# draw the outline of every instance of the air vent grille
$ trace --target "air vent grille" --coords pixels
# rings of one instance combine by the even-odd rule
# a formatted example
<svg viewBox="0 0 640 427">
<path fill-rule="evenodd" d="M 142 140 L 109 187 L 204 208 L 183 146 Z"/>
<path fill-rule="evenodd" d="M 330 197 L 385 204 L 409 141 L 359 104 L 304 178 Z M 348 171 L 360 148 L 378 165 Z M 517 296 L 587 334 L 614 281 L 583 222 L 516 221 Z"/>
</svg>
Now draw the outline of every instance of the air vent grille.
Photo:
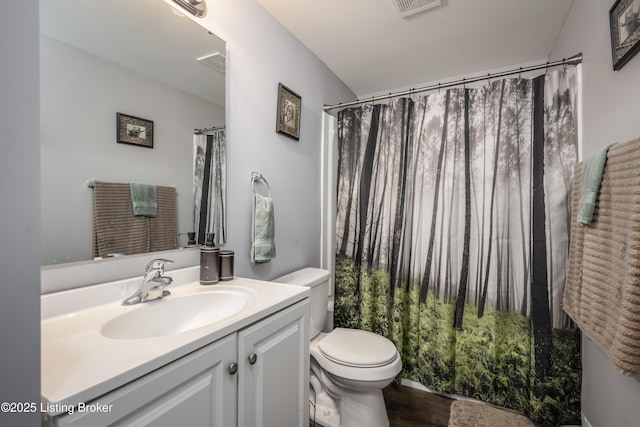
<svg viewBox="0 0 640 427">
<path fill-rule="evenodd" d="M 200 63 L 222 74 L 226 74 L 226 56 L 219 52 L 215 52 L 211 54 L 201 57 L 197 59 Z"/>
<path fill-rule="evenodd" d="M 394 4 L 395 4 L 399 12 L 402 17 L 406 17 L 441 5 L 441 0 L 394 0 Z"/>
</svg>

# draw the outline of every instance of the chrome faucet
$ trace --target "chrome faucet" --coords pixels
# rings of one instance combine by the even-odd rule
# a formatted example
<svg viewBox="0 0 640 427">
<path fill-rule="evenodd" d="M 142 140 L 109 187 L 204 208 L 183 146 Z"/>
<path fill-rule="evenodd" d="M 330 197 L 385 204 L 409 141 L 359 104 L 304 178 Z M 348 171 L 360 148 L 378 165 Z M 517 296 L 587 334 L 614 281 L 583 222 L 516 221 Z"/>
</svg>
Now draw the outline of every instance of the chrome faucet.
<svg viewBox="0 0 640 427">
<path fill-rule="evenodd" d="M 173 263 L 173 260 L 163 259 L 152 259 L 147 265 L 145 269 L 145 275 L 142 283 L 139 289 L 131 296 L 123 300 L 122 305 L 133 305 L 161 298 L 171 294 L 164 288 L 173 282 L 173 278 L 164 275 L 164 267 L 165 263 Z"/>
</svg>

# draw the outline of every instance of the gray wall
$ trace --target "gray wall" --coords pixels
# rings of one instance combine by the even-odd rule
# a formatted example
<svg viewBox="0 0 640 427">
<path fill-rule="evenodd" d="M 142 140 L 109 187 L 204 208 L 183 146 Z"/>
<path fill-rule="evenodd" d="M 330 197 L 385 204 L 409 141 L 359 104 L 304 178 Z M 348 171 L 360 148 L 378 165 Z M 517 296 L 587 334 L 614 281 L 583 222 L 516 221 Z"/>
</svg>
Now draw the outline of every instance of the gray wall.
<svg viewBox="0 0 640 427">
<path fill-rule="evenodd" d="M 224 125 L 225 121 L 224 108 L 86 52 L 42 35 L 40 44 L 41 158 L 42 232 L 42 265 L 92 259 L 93 209 L 93 192 L 84 184 L 91 179 L 121 182 L 135 181 L 175 187 L 177 191 L 177 231 L 182 234 L 192 230 L 193 195 L 193 129 Z M 116 143 L 116 111 L 154 121 L 154 149 Z M 179 240 L 180 245 L 187 245 L 186 235 Z"/>
<path fill-rule="evenodd" d="M 229 150 L 229 247 L 237 251 L 237 274 L 268 279 L 306 265 L 320 265 L 320 161 L 322 105 L 356 98 L 354 94 L 317 58 L 284 29 L 253 0 L 239 0 L 234 2 L 209 2 L 210 11 L 205 22 L 209 28 L 226 40 L 230 59 L 228 95 L 227 99 Z M 0 248 L 0 288 L 3 293 L 0 299 L 0 337 L 2 341 L 0 372 L 0 401 L 39 402 L 40 366 L 39 326 L 40 260 L 39 99 L 38 51 L 39 47 L 38 0 L 25 0 L 5 4 L 0 19 L 0 49 L 2 53 L 0 135 L 3 153 L 0 159 L 0 192 L 3 202 L 0 206 Z M 249 228 L 251 200 L 250 173 L 253 169 L 262 172 L 269 181 L 276 205 L 277 258 L 267 265 L 251 267 L 249 261 Z M 282 82 L 301 95 L 303 104 L 300 142 L 275 134 L 277 82 Z M 39 413 L 14 415 L 0 412 L 0 425 L 39 425 Z"/>
<path fill-rule="evenodd" d="M 0 402 L 39 402 L 40 388 L 40 373 L 39 304 L 40 285 L 39 249 L 40 243 L 39 159 L 38 56 L 38 0 L 25 0 L 17 2 L 4 3 L 0 15 L 0 53 L 2 60 L 0 71 L 0 144 L 2 151 L 0 158 L 0 219 L 0 327 L 0 338 L 2 345 L 0 352 Z M 38 412 L 23 414 L 13 414 L 0 411 L 0 426 L 39 426 L 39 407 Z"/>
<path fill-rule="evenodd" d="M 221 1 L 208 2 L 209 12 L 202 21 L 204 25 L 227 42 L 229 68 L 227 118 L 228 128 L 228 174 L 229 238 L 227 247 L 236 253 L 236 274 L 247 277 L 270 279 L 304 266 L 320 266 L 321 212 L 321 171 L 322 105 L 355 99 L 355 95 L 316 57 L 281 26 L 254 0 Z M 252 195 L 250 176 L 252 171 L 261 172 L 269 182 L 275 207 L 277 256 L 272 262 L 252 267 L 249 261 L 250 239 L 250 219 Z M 302 97 L 301 128 L 300 140 L 296 141 L 276 133 L 277 90 L 279 81 Z"/>
<path fill-rule="evenodd" d="M 640 55 L 636 56 L 619 71 L 613 71 L 612 66 L 608 12 L 614 0 L 576 0 L 550 56 L 551 61 L 583 52 L 582 76 L 583 110 L 582 132 L 583 136 L 583 156 L 587 157 L 610 142 L 625 141 L 640 135 Z M 582 363 L 583 367 L 582 410 L 592 427 L 626 427 L 637 426 L 640 419 L 640 378 L 629 378 L 615 372 L 604 353 L 588 339 L 583 337 Z"/>
<path fill-rule="evenodd" d="M 228 155 L 228 237 L 226 248 L 235 251 L 235 274 L 241 276 L 269 280 L 304 266 L 320 266 L 321 204 L 320 162 L 322 139 L 322 107 L 326 104 L 352 100 L 356 97 L 333 72 L 285 29 L 254 0 L 238 0 L 231 2 L 208 2 L 208 13 L 205 18 L 196 21 L 227 42 L 227 95 L 226 100 Z M 275 205 L 277 257 L 271 262 L 253 267 L 249 262 L 252 190 L 250 180 L 252 170 L 262 173 L 270 184 Z M 276 133 L 277 89 L 280 81 L 302 97 L 300 141 L 296 141 Z M 77 284 L 86 284 L 141 274 L 139 268 L 131 269 L 118 259 L 108 260 L 110 271 L 117 272 L 116 276 L 73 274 Z M 51 271 L 44 271 L 43 286 L 45 292 L 65 288 L 64 284 L 51 279 Z M 64 267 L 55 267 L 56 276 L 65 277 Z M 195 255 L 193 265 L 198 262 Z"/>
</svg>

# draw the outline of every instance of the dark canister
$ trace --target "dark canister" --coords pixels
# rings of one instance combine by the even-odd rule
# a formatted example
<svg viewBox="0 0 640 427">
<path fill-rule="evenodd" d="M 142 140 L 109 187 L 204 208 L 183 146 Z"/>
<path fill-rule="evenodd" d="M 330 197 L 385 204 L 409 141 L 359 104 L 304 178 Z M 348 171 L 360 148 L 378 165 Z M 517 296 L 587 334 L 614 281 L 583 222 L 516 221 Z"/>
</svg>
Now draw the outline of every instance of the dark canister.
<svg viewBox="0 0 640 427">
<path fill-rule="evenodd" d="M 209 285 L 219 283 L 219 248 L 215 247 L 213 241 L 213 234 L 208 234 L 206 240 L 205 246 L 202 246 L 200 250 L 200 283 L 203 285 Z"/>
<path fill-rule="evenodd" d="M 219 273 L 220 271 L 219 278 L 221 281 L 225 281 L 232 280 L 234 275 L 234 251 L 226 250 L 221 250 L 219 253 L 219 258 L 220 266 Z"/>
</svg>

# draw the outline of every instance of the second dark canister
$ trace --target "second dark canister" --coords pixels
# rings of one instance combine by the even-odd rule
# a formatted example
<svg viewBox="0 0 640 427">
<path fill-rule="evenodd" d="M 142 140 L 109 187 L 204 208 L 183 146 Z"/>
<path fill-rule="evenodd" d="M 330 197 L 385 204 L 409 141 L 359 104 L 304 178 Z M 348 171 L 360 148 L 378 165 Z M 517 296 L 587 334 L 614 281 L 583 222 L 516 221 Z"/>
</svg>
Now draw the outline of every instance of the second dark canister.
<svg viewBox="0 0 640 427">
<path fill-rule="evenodd" d="M 219 282 L 219 248 L 215 247 L 213 242 L 214 236 L 213 234 L 207 234 L 205 246 L 202 246 L 200 250 L 200 283 L 203 285 L 211 285 Z"/>
<path fill-rule="evenodd" d="M 219 253 L 220 268 L 219 271 L 219 280 L 224 281 L 232 280 L 234 275 L 234 251 L 228 250 L 221 250 Z"/>
</svg>

